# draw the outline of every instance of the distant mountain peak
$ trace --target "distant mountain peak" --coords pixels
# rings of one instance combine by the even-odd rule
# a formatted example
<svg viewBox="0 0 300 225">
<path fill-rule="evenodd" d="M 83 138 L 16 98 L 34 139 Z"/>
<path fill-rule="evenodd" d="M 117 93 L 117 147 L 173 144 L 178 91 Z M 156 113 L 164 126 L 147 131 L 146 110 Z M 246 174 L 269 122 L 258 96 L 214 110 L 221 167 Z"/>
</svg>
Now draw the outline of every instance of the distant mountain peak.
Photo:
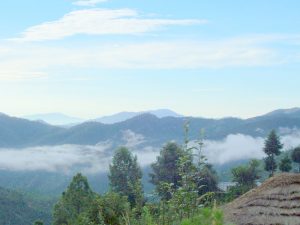
<svg viewBox="0 0 300 225">
<path fill-rule="evenodd" d="M 285 115 L 299 114 L 300 117 L 300 108 L 296 107 L 292 108 L 286 109 L 279 109 L 266 114 L 266 116 L 270 116 Z"/>
<path fill-rule="evenodd" d="M 156 110 L 151 110 L 136 112 L 120 112 L 115 114 L 94 119 L 94 121 L 100 122 L 106 124 L 111 124 L 125 121 L 133 118 L 140 115 L 148 114 L 156 116 L 157 118 L 172 117 L 181 117 L 183 116 L 169 109 L 158 109 Z"/>
<path fill-rule="evenodd" d="M 0 116 L 9 116 L 7 114 L 3 113 L 0 112 Z"/>
<path fill-rule="evenodd" d="M 75 124 L 80 123 L 84 121 L 83 119 L 66 115 L 62 113 L 57 112 L 51 113 L 39 114 L 23 116 L 23 118 L 33 121 L 43 121 L 44 123 L 48 123 L 48 124 L 61 126 L 64 125 Z"/>
</svg>

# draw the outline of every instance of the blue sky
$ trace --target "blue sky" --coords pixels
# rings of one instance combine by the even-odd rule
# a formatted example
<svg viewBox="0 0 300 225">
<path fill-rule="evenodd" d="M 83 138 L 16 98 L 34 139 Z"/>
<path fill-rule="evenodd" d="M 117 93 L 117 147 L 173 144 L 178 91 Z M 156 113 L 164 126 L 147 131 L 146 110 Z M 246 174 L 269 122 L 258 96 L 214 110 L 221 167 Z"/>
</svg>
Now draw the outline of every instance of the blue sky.
<svg viewBox="0 0 300 225">
<path fill-rule="evenodd" d="M 23 1 L 11 0 L 1 2 L 0 13 L 0 91 L 1 112 L 18 116 L 38 113 L 59 112 L 85 118 L 90 118 L 122 111 L 136 111 L 161 108 L 168 108 L 186 115 L 210 117 L 223 117 L 228 116 L 249 117 L 261 114 L 279 108 L 288 108 L 300 106 L 299 98 L 300 68 L 300 2 L 296 0 L 279 1 L 265 0 L 240 1 L 234 0 L 221 1 L 127 0 L 61 0 L 41 1 L 31 0 Z"/>
</svg>

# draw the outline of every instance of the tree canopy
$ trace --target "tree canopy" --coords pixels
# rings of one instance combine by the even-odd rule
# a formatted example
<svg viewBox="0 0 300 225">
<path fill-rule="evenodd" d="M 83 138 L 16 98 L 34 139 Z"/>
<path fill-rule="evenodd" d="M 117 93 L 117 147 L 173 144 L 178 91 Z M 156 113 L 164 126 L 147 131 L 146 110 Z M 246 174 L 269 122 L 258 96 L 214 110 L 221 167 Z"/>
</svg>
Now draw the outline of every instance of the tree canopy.
<svg viewBox="0 0 300 225">
<path fill-rule="evenodd" d="M 273 175 L 277 168 L 276 159 L 275 161 L 275 156 L 279 155 L 282 152 L 280 151 L 283 147 L 283 145 L 280 141 L 280 139 L 275 130 L 272 130 L 265 141 L 265 144 L 263 149 L 265 153 L 267 156 L 264 161 L 265 161 L 265 170 L 270 172 L 270 176 L 274 176 Z"/>
<path fill-rule="evenodd" d="M 141 207 L 143 200 L 143 189 L 141 181 L 142 177 L 142 172 L 140 167 L 137 161 L 137 157 L 132 155 L 132 154 L 126 147 L 120 147 L 115 153 L 111 164 L 109 168 L 109 175 L 110 187 L 112 191 L 118 193 L 123 196 L 126 196 L 132 207 L 136 207 L 137 206 Z"/>
<path fill-rule="evenodd" d="M 57 203 L 54 208 L 53 215 L 53 225 L 72 224 L 77 224 L 79 218 L 82 213 L 86 213 L 89 209 L 91 204 L 95 201 L 95 194 L 91 189 L 88 183 L 87 178 L 79 173 L 75 176 L 74 176 L 70 184 L 65 192 L 64 191 L 61 198 Z"/>
<path fill-rule="evenodd" d="M 161 184 L 165 183 L 173 185 L 172 186 L 172 188 L 177 189 L 180 185 L 181 178 L 180 173 L 180 167 L 179 162 L 180 158 L 184 155 L 184 151 L 183 150 L 180 146 L 173 142 L 170 142 L 165 145 L 160 152 L 160 154 L 157 158 L 156 162 L 151 165 L 153 171 L 150 175 L 150 182 L 155 185 L 156 185 L 156 191 L 162 196 L 166 197 L 168 196 L 164 196 L 164 192 L 161 190 L 162 188 Z"/>
</svg>

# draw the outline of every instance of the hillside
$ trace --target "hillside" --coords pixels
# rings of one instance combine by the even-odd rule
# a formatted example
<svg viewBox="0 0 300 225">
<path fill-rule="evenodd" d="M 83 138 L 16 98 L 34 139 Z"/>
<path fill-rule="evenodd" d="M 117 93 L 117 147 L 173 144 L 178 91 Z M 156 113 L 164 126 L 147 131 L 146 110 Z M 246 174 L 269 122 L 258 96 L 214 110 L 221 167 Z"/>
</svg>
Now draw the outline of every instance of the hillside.
<svg viewBox="0 0 300 225">
<path fill-rule="evenodd" d="M 112 124 L 124 121 L 143 114 L 150 114 L 154 115 L 159 118 L 170 117 L 183 117 L 183 116 L 171 110 L 167 109 L 159 109 L 157 110 L 153 110 L 137 112 L 122 112 L 107 116 L 100 117 L 93 120 L 93 121 L 102 123 L 107 124 Z"/>
<path fill-rule="evenodd" d="M 41 218 L 46 224 L 50 224 L 51 218 L 50 206 L 44 211 L 41 204 L 34 200 L 30 200 L 26 199 L 23 195 L 18 192 L 6 189 L 0 187 L 0 224 L 9 224 L 16 225 L 33 224 L 33 222 Z"/>
<path fill-rule="evenodd" d="M 58 127 L 48 125 L 41 122 L 35 121 L 31 121 L 14 117 L 11 117 L 4 114 L 0 114 L 0 147 L 16 147 L 33 146 L 38 145 L 37 141 L 49 135 L 54 133 L 58 133 L 65 130 Z"/>
<path fill-rule="evenodd" d="M 260 136 L 263 137 L 272 129 L 289 128 L 289 129 L 300 128 L 300 109 L 294 109 L 288 113 L 284 113 L 287 111 L 277 111 L 261 116 L 248 119 L 230 118 L 217 119 L 173 117 L 169 117 L 159 118 L 151 114 L 142 114 L 122 122 L 111 124 L 104 124 L 92 121 L 83 123 L 69 128 L 65 128 L 57 127 L 35 121 L 30 121 L 4 115 L 0 115 L 0 147 L 23 147 L 45 145 L 76 144 L 85 145 L 93 145 L 103 141 L 110 140 L 117 146 L 120 142 L 124 131 L 128 130 L 141 135 L 147 140 L 148 144 L 155 145 L 160 145 L 165 142 L 171 140 L 182 141 L 183 135 L 183 126 L 186 120 L 190 120 L 190 132 L 191 138 L 198 138 L 200 129 L 205 129 L 205 135 L 207 139 L 217 140 L 224 138 L 230 134 L 235 134 L 239 133 L 256 137 Z"/>
</svg>

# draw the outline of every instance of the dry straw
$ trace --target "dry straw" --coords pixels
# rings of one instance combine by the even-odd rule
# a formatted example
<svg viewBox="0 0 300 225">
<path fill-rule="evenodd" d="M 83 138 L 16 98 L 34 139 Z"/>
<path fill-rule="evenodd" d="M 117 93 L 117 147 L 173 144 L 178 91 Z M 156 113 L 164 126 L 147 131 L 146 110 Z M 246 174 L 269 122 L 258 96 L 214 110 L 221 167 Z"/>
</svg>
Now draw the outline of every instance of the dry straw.
<svg viewBox="0 0 300 225">
<path fill-rule="evenodd" d="M 269 179 L 260 186 L 248 192 L 232 202 L 224 206 L 224 212 L 226 221 L 238 225 L 300 225 L 300 174 L 283 173 Z"/>
</svg>

